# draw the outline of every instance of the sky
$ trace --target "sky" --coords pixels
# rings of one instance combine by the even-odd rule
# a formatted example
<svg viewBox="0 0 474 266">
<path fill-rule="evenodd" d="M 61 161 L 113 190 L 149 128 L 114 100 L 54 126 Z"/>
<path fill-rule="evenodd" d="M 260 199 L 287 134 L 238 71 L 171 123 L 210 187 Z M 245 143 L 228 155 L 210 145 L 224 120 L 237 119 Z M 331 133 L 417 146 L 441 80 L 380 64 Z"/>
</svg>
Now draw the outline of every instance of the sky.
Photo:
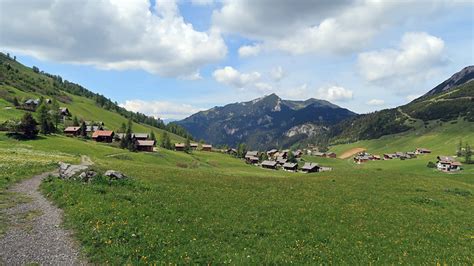
<svg viewBox="0 0 474 266">
<path fill-rule="evenodd" d="M 464 67 L 474 64 L 474 1 L 381 0 L 377 1 L 359 0 L 296 0 L 238 0 L 232 1 L 192 0 L 0 0 L 0 51 L 17 56 L 17 60 L 29 66 L 36 66 L 48 73 L 55 74 L 108 97 L 128 109 L 161 118 L 167 121 L 182 119 L 198 111 L 235 102 L 247 101 L 273 93 L 284 99 L 301 100 L 312 98 L 324 99 L 358 113 L 365 113 L 401 105 L 423 94 Z"/>
</svg>

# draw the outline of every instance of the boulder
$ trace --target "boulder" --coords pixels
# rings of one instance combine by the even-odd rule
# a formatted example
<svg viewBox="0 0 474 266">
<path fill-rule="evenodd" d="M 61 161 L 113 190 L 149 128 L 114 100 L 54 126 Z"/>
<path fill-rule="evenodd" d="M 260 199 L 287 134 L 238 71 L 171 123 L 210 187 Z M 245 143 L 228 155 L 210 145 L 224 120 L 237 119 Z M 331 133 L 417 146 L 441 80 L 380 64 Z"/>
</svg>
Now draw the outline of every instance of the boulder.
<svg viewBox="0 0 474 266">
<path fill-rule="evenodd" d="M 69 179 L 71 178 L 80 172 L 83 171 L 87 170 L 88 166 L 80 165 L 73 165 L 61 162 L 59 164 L 59 177 L 62 179 Z"/>
<path fill-rule="evenodd" d="M 84 171 L 86 172 L 82 172 L 79 176 L 80 180 L 84 182 L 88 182 L 92 180 L 96 175 L 97 177 L 97 173 L 94 171 Z"/>
<path fill-rule="evenodd" d="M 112 170 L 107 170 L 104 174 L 104 176 L 109 177 L 110 180 L 119 180 L 127 178 L 128 177 L 118 171 Z"/>
</svg>

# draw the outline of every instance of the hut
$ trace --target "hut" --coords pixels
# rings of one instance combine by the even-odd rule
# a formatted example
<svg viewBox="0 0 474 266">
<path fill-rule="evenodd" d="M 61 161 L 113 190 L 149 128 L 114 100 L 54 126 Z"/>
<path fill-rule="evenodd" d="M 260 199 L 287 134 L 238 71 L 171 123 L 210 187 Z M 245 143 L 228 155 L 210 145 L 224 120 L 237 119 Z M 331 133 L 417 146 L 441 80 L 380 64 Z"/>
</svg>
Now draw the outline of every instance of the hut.
<svg viewBox="0 0 474 266">
<path fill-rule="evenodd" d="M 418 154 L 427 154 L 431 153 L 431 150 L 424 148 L 416 148 L 415 153 Z"/>
<path fill-rule="evenodd" d="M 135 138 L 137 140 L 148 140 L 149 138 L 149 134 L 147 133 L 133 133 L 132 136 L 132 138 Z"/>
<path fill-rule="evenodd" d="M 393 159 L 397 157 L 395 154 L 390 154 L 386 153 L 385 155 L 384 153 L 384 160 L 388 160 Z"/>
<path fill-rule="evenodd" d="M 276 149 L 272 149 L 268 151 L 267 150 L 267 155 L 269 158 L 273 158 L 271 157 L 275 156 L 275 154 L 279 151 Z"/>
<path fill-rule="evenodd" d="M 326 152 L 324 157 L 331 158 L 336 158 L 337 157 L 336 153 L 332 152 Z"/>
<path fill-rule="evenodd" d="M 461 169 L 462 164 L 461 163 L 454 160 L 454 158 L 446 156 L 437 156 L 438 160 L 437 165 L 436 164 L 438 170 L 446 172 L 450 172 L 462 170 Z"/>
<path fill-rule="evenodd" d="M 60 107 L 59 110 L 59 114 L 64 117 L 69 116 L 71 115 L 67 107 Z"/>
<path fill-rule="evenodd" d="M 282 157 L 278 157 L 277 159 L 277 163 L 280 165 L 284 165 L 288 160 L 287 159 Z"/>
<path fill-rule="evenodd" d="M 190 148 L 193 150 L 197 150 L 198 148 L 198 143 L 190 143 Z"/>
<path fill-rule="evenodd" d="M 212 145 L 208 144 L 203 144 L 202 147 L 202 151 L 210 151 L 208 152 L 212 151 Z"/>
<path fill-rule="evenodd" d="M 153 149 L 155 145 L 155 141 L 153 140 L 137 140 L 137 147 L 139 151 L 142 151 L 153 152 Z"/>
<path fill-rule="evenodd" d="M 259 162 L 259 158 L 254 156 L 249 156 L 251 157 L 246 157 L 246 162 L 249 164 L 258 164 Z"/>
<path fill-rule="evenodd" d="M 320 168 L 318 164 L 317 163 L 313 163 L 309 162 L 311 163 L 305 163 L 301 170 L 303 171 L 301 172 L 307 173 L 318 172 Z"/>
<path fill-rule="evenodd" d="M 250 159 L 248 158 L 257 157 L 257 159 L 259 155 L 258 151 L 247 151 L 245 155 L 245 160 L 247 161 Z"/>
<path fill-rule="evenodd" d="M 297 150 L 294 152 L 293 153 L 296 159 L 297 158 L 302 158 L 300 157 L 304 154 L 303 153 L 301 150 Z"/>
<path fill-rule="evenodd" d="M 175 146 L 175 150 L 178 151 L 184 151 L 185 149 L 185 145 L 186 147 L 185 143 L 176 143 Z"/>
<path fill-rule="evenodd" d="M 275 161 L 266 160 L 261 163 L 262 168 L 272 169 L 276 169 L 277 165 L 277 162 Z"/>
<path fill-rule="evenodd" d="M 80 131 L 80 127 L 66 127 L 64 130 L 64 134 L 68 136 L 75 136 L 79 135 Z"/>
<path fill-rule="evenodd" d="M 297 163 L 292 163 L 286 162 L 288 163 L 283 164 L 283 166 L 282 166 L 284 170 L 288 171 L 295 172 L 297 171 L 298 165 Z"/>
<path fill-rule="evenodd" d="M 354 162 L 358 164 L 364 163 L 368 161 L 369 161 L 370 157 L 369 159 L 369 156 L 365 155 L 359 155 L 355 157 L 354 158 Z"/>
<path fill-rule="evenodd" d="M 114 132 L 113 131 L 105 130 L 96 130 L 92 135 L 92 139 L 98 142 L 112 142 L 114 136 Z"/>
</svg>

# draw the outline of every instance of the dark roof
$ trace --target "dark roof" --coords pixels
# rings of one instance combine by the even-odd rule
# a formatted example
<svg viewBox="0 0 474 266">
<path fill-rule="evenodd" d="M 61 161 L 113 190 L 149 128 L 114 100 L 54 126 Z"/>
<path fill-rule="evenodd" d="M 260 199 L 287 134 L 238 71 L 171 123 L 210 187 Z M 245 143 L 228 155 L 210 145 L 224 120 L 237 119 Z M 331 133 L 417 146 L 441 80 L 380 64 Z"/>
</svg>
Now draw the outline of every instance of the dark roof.
<svg viewBox="0 0 474 266">
<path fill-rule="evenodd" d="M 277 163 L 276 161 L 264 160 L 266 161 L 263 161 L 261 165 L 264 166 L 269 166 L 274 167 L 278 164 Z"/>
<path fill-rule="evenodd" d="M 297 167 L 297 163 L 288 163 L 288 162 L 282 165 L 284 166 L 282 167 L 287 168 L 293 168 Z"/>
<path fill-rule="evenodd" d="M 259 161 L 259 158 L 254 156 L 250 156 L 246 158 L 249 160 L 252 161 Z"/>
<path fill-rule="evenodd" d="M 245 157 L 249 157 L 256 156 L 258 155 L 258 151 L 248 151 L 245 156 Z"/>
<path fill-rule="evenodd" d="M 145 138 L 145 139 L 149 137 L 149 134 L 147 133 L 133 133 L 132 136 L 136 138 Z"/>
<path fill-rule="evenodd" d="M 320 166 L 316 163 L 305 163 L 303 167 L 302 166 L 302 170 L 311 170 L 315 168 L 317 168 Z"/>
</svg>

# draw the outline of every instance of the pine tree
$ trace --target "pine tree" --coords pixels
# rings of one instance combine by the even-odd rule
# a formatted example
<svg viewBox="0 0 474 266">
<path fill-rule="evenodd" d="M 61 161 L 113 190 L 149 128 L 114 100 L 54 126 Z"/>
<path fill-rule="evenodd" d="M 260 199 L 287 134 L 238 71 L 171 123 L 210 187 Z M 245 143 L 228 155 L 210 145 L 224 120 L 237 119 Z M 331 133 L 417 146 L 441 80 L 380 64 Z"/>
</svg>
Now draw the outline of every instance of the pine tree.
<svg viewBox="0 0 474 266">
<path fill-rule="evenodd" d="M 40 128 L 40 133 L 45 134 L 49 134 L 52 132 L 51 125 L 51 120 L 48 107 L 47 107 L 44 103 L 40 105 L 37 112 L 38 112 L 38 121 Z"/>
<path fill-rule="evenodd" d="M 237 156 L 239 158 L 244 158 L 247 152 L 247 147 L 245 143 L 242 143 L 238 145 Z"/>
<path fill-rule="evenodd" d="M 259 157 L 260 162 L 267 160 L 268 160 L 268 156 L 267 153 L 263 152 L 262 152 Z"/>
<path fill-rule="evenodd" d="M 149 138 L 155 142 L 156 145 L 156 137 L 154 131 L 151 131 L 149 135 Z"/>
<path fill-rule="evenodd" d="M 59 111 L 59 107 L 60 108 L 58 103 L 55 99 L 52 101 L 51 108 L 51 114 L 52 120 L 54 124 L 55 128 L 58 128 L 58 124 L 59 124 L 61 119 L 61 115 Z"/>
<path fill-rule="evenodd" d="M 466 164 L 470 164 L 471 163 L 471 159 L 472 153 L 470 145 L 467 142 L 466 144 L 464 153 L 465 159 Z"/>
<path fill-rule="evenodd" d="M 23 133 L 24 137 L 30 139 L 35 138 L 38 133 L 36 120 L 34 119 L 30 112 L 28 112 L 23 115 L 19 127 L 19 131 Z"/>
<path fill-rule="evenodd" d="M 288 154 L 288 156 L 287 161 L 291 163 L 297 163 L 296 157 L 294 155 L 292 151 L 291 150 Z"/>
<path fill-rule="evenodd" d="M 172 149 L 172 146 L 170 138 L 168 133 L 166 132 L 168 131 L 163 131 L 161 137 L 161 143 L 160 143 L 162 148 L 168 149 Z"/>
<path fill-rule="evenodd" d="M 13 99 L 13 105 L 16 107 L 20 105 L 18 100 L 15 96 Z"/>
<path fill-rule="evenodd" d="M 76 115 L 75 117 L 74 115 L 73 120 L 72 124 L 73 122 L 72 126 L 76 127 L 79 126 L 80 126 L 79 121 Z"/>
<path fill-rule="evenodd" d="M 123 122 L 121 125 L 120 129 L 120 133 L 126 133 L 127 127 L 125 123 Z"/>
<path fill-rule="evenodd" d="M 126 148 L 130 150 L 132 150 L 135 144 L 133 143 L 132 132 L 132 123 L 131 119 L 129 119 L 128 124 L 125 135 L 122 139 L 120 145 L 121 148 Z"/>
<path fill-rule="evenodd" d="M 462 151 L 463 147 L 462 140 L 460 140 L 458 146 L 457 151 L 456 153 L 458 157 L 462 156 L 463 152 Z"/>
<path fill-rule="evenodd" d="M 191 151 L 190 139 L 191 138 L 187 137 L 185 143 L 184 151 L 187 153 L 190 153 Z"/>
<path fill-rule="evenodd" d="M 87 136 L 87 126 L 85 122 L 83 121 L 82 121 L 79 131 L 80 132 L 80 136 L 84 137 L 85 139 Z"/>
</svg>

